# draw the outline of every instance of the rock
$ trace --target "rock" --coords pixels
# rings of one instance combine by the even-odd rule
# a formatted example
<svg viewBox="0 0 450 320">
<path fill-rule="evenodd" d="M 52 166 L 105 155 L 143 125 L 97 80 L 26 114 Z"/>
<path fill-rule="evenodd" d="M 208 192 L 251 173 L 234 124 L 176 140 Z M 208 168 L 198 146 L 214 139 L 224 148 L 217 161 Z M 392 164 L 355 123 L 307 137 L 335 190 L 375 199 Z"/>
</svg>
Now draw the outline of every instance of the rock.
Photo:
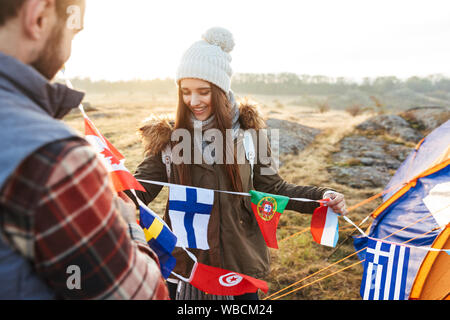
<svg viewBox="0 0 450 320">
<path fill-rule="evenodd" d="M 429 107 L 427 108 L 416 108 L 410 109 L 398 115 L 382 115 L 373 117 L 358 125 L 353 135 L 346 137 L 340 141 L 340 151 L 332 156 L 333 165 L 328 168 L 335 181 L 355 188 L 378 187 L 384 187 L 389 181 L 392 175 L 412 151 L 411 143 L 417 143 L 427 134 L 450 118 L 450 109 L 441 107 Z M 398 138 L 395 143 L 390 139 L 382 139 L 385 134 Z"/>
<path fill-rule="evenodd" d="M 400 114 L 403 118 L 407 120 L 411 126 L 419 130 L 425 131 L 426 133 L 430 132 L 441 125 L 445 122 L 450 119 L 450 107 L 418 107 L 416 108 L 411 108 Z"/>
<path fill-rule="evenodd" d="M 91 112 L 98 111 L 98 109 L 92 106 L 93 105 L 89 102 L 84 102 L 83 100 L 82 104 L 85 112 Z M 78 108 L 73 108 L 70 113 L 74 114 L 78 114 L 81 113 L 80 109 Z"/>
<path fill-rule="evenodd" d="M 86 112 L 97 111 L 98 109 L 93 106 L 90 102 L 82 102 L 84 109 Z"/>
<path fill-rule="evenodd" d="M 279 154 L 297 154 L 303 150 L 307 146 L 314 141 L 316 135 L 320 133 L 321 130 L 301 125 L 297 123 L 284 120 L 270 118 L 266 122 L 268 129 L 268 134 L 269 138 L 271 137 L 270 133 L 270 129 L 279 129 Z"/>
<path fill-rule="evenodd" d="M 364 132 L 381 133 L 381 134 L 386 133 L 392 136 L 399 137 L 405 141 L 412 142 L 418 142 L 424 137 L 419 131 L 412 128 L 410 124 L 404 119 L 398 115 L 380 115 L 369 119 L 362 123 L 357 126 L 356 128 Z"/>
<path fill-rule="evenodd" d="M 387 169 L 379 166 L 375 167 L 369 167 L 332 167 L 328 170 L 333 176 L 336 182 L 342 184 L 355 188 L 380 187 L 384 186 L 388 183 L 390 179 L 390 175 Z"/>
<path fill-rule="evenodd" d="M 391 171 L 397 169 L 413 149 L 400 144 L 395 144 L 382 139 L 357 135 L 353 135 L 344 138 L 340 142 L 341 150 L 333 155 L 332 158 L 334 165 L 328 169 L 338 183 L 345 184 L 355 188 L 376 187 L 382 187 L 386 185 L 391 176 Z"/>
</svg>

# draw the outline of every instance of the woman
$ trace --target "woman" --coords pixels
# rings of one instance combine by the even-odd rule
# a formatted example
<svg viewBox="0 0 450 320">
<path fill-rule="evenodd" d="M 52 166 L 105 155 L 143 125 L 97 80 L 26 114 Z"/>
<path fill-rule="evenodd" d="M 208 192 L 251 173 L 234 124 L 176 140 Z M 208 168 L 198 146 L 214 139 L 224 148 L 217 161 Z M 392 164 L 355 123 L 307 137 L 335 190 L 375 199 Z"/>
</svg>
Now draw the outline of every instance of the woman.
<svg viewBox="0 0 450 320">
<path fill-rule="evenodd" d="M 175 123 L 164 120 L 154 120 L 147 123 L 139 130 L 144 142 L 146 157 L 137 169 L 135 175 L 137 179 L 160 181 L 209 189 L 242 192 L 253 190 L 291 197 L 300 197 L 318 200 L 326 196 L 332 198 L 329 204 L 336 213 L 345 213 L 345 201 L 343 195 L 326 188 L 288 184 L 275 171 L 264 174 L 264 169 L 270 169 L 270 163 L 262 161 L 258 155 L 260 146 L 268 147 L 267 136 L 258 134 L 253 137 L 256 157 L 253 165 L 246 159 L 238 161 L 238 154 L 246 154 L 242 131 L 252 129 L 257 132 L 264 127 L 264 123 L 255 106 L 248 103 L 237 103 L 230 88 L 232 72 L 230 65 L 231 58 L 229 52 L 235 47 L 231 32 L 221 28 L 212 28 L 205 33 L 202 40 L 195 43 L 188 49 L 182 58 L 176 77 L 179 98 Z M 215 192 L 214 202 L 209 221 L 207 234 L 209 250 L 190 249 L 201 263 L 241 273 L 257 278 L 264 278 L 269 272 L 269 252 L 251 208 L 250 198 L 221 192 Z M 173 253 L 177 261 L 174 272 L 188 278 L 194 263 L 183 250 L 176 248 Z M 211 153 L 205 152 L 212 142 L 199 138 L 194 130 L 201 130 L 205 135 L 211 128 L 222 137 L 230 137 L 222 144 L 224 149 L 216 148 Z M 179 282 L 178 292 L 182 289 L 182 298 L 188 299 L 225 298 L 207 296 L 187 284 Z M 188 132 L 193 139 L 189 143 L 189 148 L 180 153 L 176 143 L 171 142 L 171 137 L 178 129 L 182 133 Z M 143 183 L 147 192 L 138 192 L 138 196 L 146 203 L 151 202 L 158 194 L 162 187 L 157 185 Z M 311 214 L 318 205 L 315 203 L 290 201 L 286 209 Z M 176 296 L 177 278 L 169 278 L 168 283 L 172 299 Z M 257 292 L 234 298 L 239 299 L 258 299 Z M 167 208 L 163 219 L 171 226 Z M 195 154 L 204 155 L 199 163 Z M 191 160 L 182 162 L 180 158 Z"/>
</svg>

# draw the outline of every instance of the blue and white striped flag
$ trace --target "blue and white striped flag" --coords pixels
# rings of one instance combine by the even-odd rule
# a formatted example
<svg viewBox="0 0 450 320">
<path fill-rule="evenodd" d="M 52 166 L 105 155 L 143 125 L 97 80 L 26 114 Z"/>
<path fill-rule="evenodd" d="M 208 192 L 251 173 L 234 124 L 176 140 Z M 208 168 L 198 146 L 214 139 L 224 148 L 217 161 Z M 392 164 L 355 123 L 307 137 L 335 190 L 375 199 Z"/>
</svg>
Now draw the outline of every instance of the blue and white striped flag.
<svg viewBox="0 0 450 320">
<path fill-rule="evenodd" d="M 172 185 L 169 191 L 169 215 L 171 222 L 172 229 L 177 237 L 177 242 L 176 246 L 180 247 L 193 248 L 208 250 L 209 246 L 207 236 L 208 227 L 210 216 L 214 201 L 214 191 L 212 190 Z"/>
<path fill-rule="evenodd" d="M 365 259 L 364 270 L 360 293 L 364 300 L 406 300 L 405 293 L 408 269 L 408 265 L 410 252 L 410 248 L 408 247 L 380 241 L 369 238 L 367 244 Z"/>
</svg>

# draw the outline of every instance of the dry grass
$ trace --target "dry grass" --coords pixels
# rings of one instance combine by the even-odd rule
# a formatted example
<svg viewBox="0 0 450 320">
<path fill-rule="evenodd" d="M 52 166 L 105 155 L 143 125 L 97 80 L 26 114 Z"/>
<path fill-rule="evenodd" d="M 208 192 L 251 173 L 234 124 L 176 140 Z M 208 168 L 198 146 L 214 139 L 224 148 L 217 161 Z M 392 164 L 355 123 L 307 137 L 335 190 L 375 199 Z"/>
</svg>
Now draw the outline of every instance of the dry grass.
<svg viewBox="0 0 450 320">
<path fill-rule="evenodd" d="M 282 157 L 283 165 L 280 169 L 280 175 L 288 182 L 297 184 L 327 186 L 344 193 L 349 207 L 381 191 L 377 189 L 355 189 L 335 183 L 327 170 L 332 154 L 338 151 L 338 142 L 352 131 L 355 126 L 370 117 L 366 114 L 353 116 L 342 110 L 333 110 L 323 113 L 314 108 L 291 105 L 292 97 L 253 96 L 252 99 L 261 103 L 263 116 L 293 121 L 322 130 L 312 145 L 298 155 L 290 155 Z M 87 96 L 87 100 L 98 110 L 88 114 L 99 129 L 126 157 L 128 170 L 133 171 L 144 156 L 136 131 L 143 120 L 152 114 L 171 114 L 175 113 L 176 97 L 117 94 L 112 96 Z M 331 258 L 332 249 L 316 244 L 308 231 L 281 243 L 279 250 L 271 250 L 272 264 L 271 274 L 266 279 L 269 284 L 270 294 L 322 269 L 354 252 L 351 240 L 346 242 Z M 358 265 L 284 297 L 281 299 L 359 299 L 359 289 L 362 271 L 362 266 Z M 309 227 L 310 216 L 287 210 L 281 218 L 278 231 L 279 240 Z M 299 287 L 358 261 L 356 255 L 293 287 Z M 380 201 L 376 200 L 348 214 L 352 220 L 358 223 L 379 205 Z M 167 199 L 167 187 L 159 195 L 150 206 L 161 215 L 164 210 Z M 71 114 L 65 119 L 68 124 L 82 132 L 83 126 L 81 114 Z M 354 230 L 341 220 L 340 239 L 344 239 Z M 279 109 L 273 104 L 274 99 L 284 107 Z"/>
<path fill-rule="evenodd" d="M 293 121 L 291 114 L 302 114 L 293 120 L 305 125 L 323 130 L 316 138 L 315 142 L 298 155 L 287 155 L 280 160 L 285 164 L 280 169 L 280 174 L 286 181 L 297 184 L 325 186 L 335 189 L 346 195 L 348 206 L 352 206 L 382 190 L 376 189 L 363 190 L 351 188 L 334 182 L 327 169 L 331 162 L 330 158 L 333 153 L 339 151 L 339 141 L 351 132 L 356 125 L 367 119 L 370 115 L 361 115 L 353 116 L 342 110 L 331 110 L 324 114 L 308 108 L 302 108 L 296 107 L 286 107 L 286 113 L 273 115 L 279 118 Z M 280 250 L 271 250 L 272 262 L 272 271 L 267 280 L 270 284 L 270 294 L 281 289 L 329 266 L 333 263 L 354 253 L 352 241 L 348 241 L 330 257 L 333 249 L 316 244 L 308 231 L 280 244 Z M 362 266 L 358 265 L 281 298 L 284 299 L 359 299 L 359 289 L 362 272 Z M 278 233 L 278 238 L 283 239 L 290 235 L 309 227 L 311 217 L 291 211 L 286 211 L 280 221 Z M 283 293 L 308 284 L 358 261 L 357 256 L 353 256 L 348 259 L 323 271 L 291 288 Z M 358 223 L 378 206 L 381 201 L 377 200 L 370 203 L 351 212 L 349 216 L 352 220 Z M 341 219 L 340 234 L 341 242 L 354 231 Z M 299 229 L 291 229 L 294 225 Z M 271 110 L 265 110 L 269 115 Z"/>
</svg>

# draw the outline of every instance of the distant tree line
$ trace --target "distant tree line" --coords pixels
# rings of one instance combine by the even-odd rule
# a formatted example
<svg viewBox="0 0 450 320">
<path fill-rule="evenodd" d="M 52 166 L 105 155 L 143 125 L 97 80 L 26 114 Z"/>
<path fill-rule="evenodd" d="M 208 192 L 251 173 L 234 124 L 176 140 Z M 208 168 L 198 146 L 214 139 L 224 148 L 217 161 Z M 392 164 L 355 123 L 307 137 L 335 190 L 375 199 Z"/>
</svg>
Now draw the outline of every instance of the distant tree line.
<svg viewBox="0 0 450 320">
<path fill-rule="evenodd" d="M 149 92 L 155 94 L 166 94 L 171 93 L 176 88 L 174 80 L 169 78 L 165 79 L 140 80 L 114 81 L 98 80 L 100 81 L 93 81 L 89 78 L 76 78 L 72 80 L 74 87 L 91 93 L 103 93 L 107 94 L 117 92 Z"/>
<path fill-rule="evenodd" d="M 334 78 L 320 75 L 299 75 L 292 73 L 262 74 L 243 73 L 233 75 L 232 85 L 233 91 L 255 94 L 292 95 L 304 94 L 307 95 L 330 95 L 348 92 L 350 90 L 359 90 L 375 94 L 382 94 L 390 91 L 408 89 L 417 93 L 444 92 L 450 92 L 450 79 L 441 75 L 433 75 L 423 78 L 415 76 L 402 80 L 394 76 L 371 78 L 364 78 L 362 82 L 358 83 L 343 77 Z M 169 78 L 165 79 L 117 81 L 113 82 L 103 80 L 99 81 L 93 81 L 88 78 L 76 78 L 72 80 L 76 87 L 89 91 L 107 92 L 120 91 L 143 91 L 170 92 L 175 89 L 175 84 L 174 80 Z"/>
<path fill-rule="evenodd" d="M 291 95 L 296 96 L 291 103 L 299 105 L 324 105 L 335 108 L 345 108 L 352 105 L 367 106 L 377 105 L 387 108 L 395 107 L 400 108 L 406 108 L 418 106 L 450 106 L 450 78 L 438 74 L 425 77 L 412 77 L 403 80 L 394 76 L 370 78 L 365 78 L 360 82 L 352 81 L 343 77 L 334 78 L 318 75 L 299 75 L 291 73 L 263 74 L 242 73 L 233 75 L 232 88 L 237 94 Z M 106 81 L 93 81 L 88 78 L 77 78 L 73 80 L 74 86 L 89 93 L 98 93 L 111 94 L 115 92 L 146 92 L 157 95 L 162 94 L 176 94 L 176 86 L 174 80 L 169 78 L 165 79 L 118 81 L 114 82 Z"/>
<path fill-rule="evenodd" d="M 345 93 L 351 90 L 359 90 L 374 94 L 382 94 L 390 91 L 406 89 L 420 93 L 428 93 L 437 91 L 450 92 L 450 79 L 440 75 L 434 75 L 424 78 L 414 76 L 404 80 L 399 79 L 395 76 L 371 78 L 364 78 L 361 83 L 354 82 L 342 77 L 334 78 L 318 75 L 314 76 L 306 75 L 299 75 L 292 73 L 280 73 L 276 74 L 236 74 L 233 78 L 232 87 L 237 92 L 245 92 L 257 94 L 261 94 L 306 95 L 329 95 Z"/>
</svg>

